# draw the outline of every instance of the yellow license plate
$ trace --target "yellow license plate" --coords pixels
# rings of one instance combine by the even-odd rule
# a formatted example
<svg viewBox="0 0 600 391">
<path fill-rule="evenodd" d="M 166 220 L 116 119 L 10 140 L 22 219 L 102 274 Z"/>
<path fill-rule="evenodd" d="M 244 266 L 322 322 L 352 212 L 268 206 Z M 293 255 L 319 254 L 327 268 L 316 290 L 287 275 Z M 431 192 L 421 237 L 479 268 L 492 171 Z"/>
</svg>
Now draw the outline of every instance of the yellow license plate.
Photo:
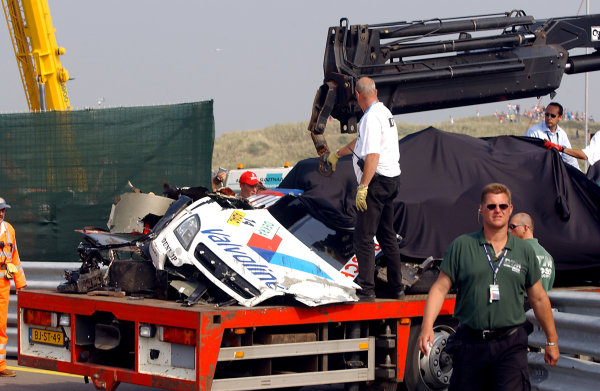
<svg viewBox="0 0 600 391">
<path fill-rule="evenodd" d="M 52 345 L 59 346 L 64 346 L 64 342 L 63 333 L 61 332 L 46 330 L 34 328 L 29 328 L 29 343 L 39 343 Z"/>
</svg>

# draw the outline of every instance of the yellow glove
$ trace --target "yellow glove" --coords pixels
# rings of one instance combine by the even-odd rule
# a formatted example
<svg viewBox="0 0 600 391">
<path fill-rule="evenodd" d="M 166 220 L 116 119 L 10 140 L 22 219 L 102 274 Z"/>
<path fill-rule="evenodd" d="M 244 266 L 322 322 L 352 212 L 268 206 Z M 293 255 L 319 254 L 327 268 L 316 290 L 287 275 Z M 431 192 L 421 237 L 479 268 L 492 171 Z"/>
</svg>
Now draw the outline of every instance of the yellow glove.
<svg viewBox="0 0 600 391">
<path fill-rule="evenodd" d="M 339 157 L 337 154 L 337 152 L 333 152 L 328 155 L 327 162 L 331 165 L 332 171 L 333 173 L 336 169 L 337 162 L 339 158 Z"/>
<path fill-rule="evenodd" d="M 7 279 L 12 279 L 17 272 L 18 271 L 17 267 L 13 264 L 11 263 L 7 263 L 6 266 L 6 270 L 5 275 Z"/>
<path fill-rule="evenodd" d="M 368 190 L 368 186 L 365 186 L 361 184 L 360 183 L 357 190 L 356 199 L 356 206 L 359 211 L 363 212 L 367 210 L 367 206 L 366 199 Z"/>
</svg>

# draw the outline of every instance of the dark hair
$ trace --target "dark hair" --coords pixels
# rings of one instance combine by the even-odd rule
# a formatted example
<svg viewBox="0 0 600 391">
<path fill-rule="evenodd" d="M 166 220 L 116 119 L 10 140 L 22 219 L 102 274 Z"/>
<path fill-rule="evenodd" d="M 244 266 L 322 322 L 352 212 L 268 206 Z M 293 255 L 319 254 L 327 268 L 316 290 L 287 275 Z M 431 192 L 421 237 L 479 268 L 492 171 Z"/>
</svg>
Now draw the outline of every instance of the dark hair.
<svg viewBox="0 0 600 391">
<path fill-rule="evenodd" d="M 559 116 L 562 116 L 563 114 L 563 106 L 560 104 L 556 102 L 552 102 L 548 104 L 547 107 L 550 106 L 554 106 L 558 108 L 559 112 Z"/>
</svg>

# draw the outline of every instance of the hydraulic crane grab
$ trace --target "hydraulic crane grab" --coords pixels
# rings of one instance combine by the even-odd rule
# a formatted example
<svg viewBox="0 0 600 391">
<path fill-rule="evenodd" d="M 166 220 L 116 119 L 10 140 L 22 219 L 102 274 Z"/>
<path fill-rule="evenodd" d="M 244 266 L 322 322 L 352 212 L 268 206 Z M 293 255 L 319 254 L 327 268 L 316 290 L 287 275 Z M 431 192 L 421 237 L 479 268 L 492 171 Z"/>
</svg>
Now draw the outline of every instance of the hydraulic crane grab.
<svg viewBox="0 0 600 391">
<path fill-rule="evenodd" d="M 1 0 L 6 18 L 26 97 L 30 111 L 53 110 L 72 110 L 65 83 L 70 79 L 67 70 L 62 67 L 59 56 L 65 54 L 65 49 L 57 45 L 47 0 Z"/>
<path fill-rule="evenodd" d="M 358 79 L 367 75 L 376 82 L 379 98 L 394 114 L 398 114 L 555 94 L 564 73 L 571 74 L 600 70 L 600 14 L 537 20 L 517 10 L 506 13 L 456 18 L 369 25 L 350 25 L 344 17 L 338 26 L 329 28 L 324 61 L 324 80 L 315 97 L 309 127 L 315 147 L 321 159 L 321 172 L 325 175 L 331 174 L 327 159 L 329 152 L 323 133 L 329 116 L 339 119 L 342 133 L 355 133 L 362 113 L 355 96 L 355 86 Z M 594 48 L 591 54 L 571 56 L 568 51 L 576 48 Z"/>
</svg>

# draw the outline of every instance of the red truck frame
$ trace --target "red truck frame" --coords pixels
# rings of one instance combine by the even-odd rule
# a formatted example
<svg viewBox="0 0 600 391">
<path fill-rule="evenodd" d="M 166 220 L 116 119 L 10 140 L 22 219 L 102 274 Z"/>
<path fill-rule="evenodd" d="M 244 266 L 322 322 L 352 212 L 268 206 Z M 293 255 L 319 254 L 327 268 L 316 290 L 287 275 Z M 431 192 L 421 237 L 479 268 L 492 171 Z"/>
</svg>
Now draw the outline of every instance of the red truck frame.
<svg viewBox="0 0 600 391">
<path fill-rule="evenodd" d="M 412 295 L 401 301 L 378 299 L 374 302 L 348 303 L 311 308 L 301 306 L 273 305 L 248 308 L 235 306 L 219 308 L 205 305 L 186 307 L 177 302 L 135 297 L 114 297 L 67 294 L 43 290 L 23 290 L 18 296 L 19 318 L 19 365 L 85 376 L 100 390 L 115 390 L 121 382 L 174 390 L 245 390 L 345 383 L 366 385 L 368 389 L 395 389 L 398 383 L 405 382 L 408 389 L 425 386 L 430 389 L 446 389 L 452 365 L 442 349 L 455 324 L 451 317 L 454 309 L 454 296 L 449 296 L 442 307 L 436 329 L 436 340 L 428 360 L 424 361 L 415 345 L 425 304 L 426 295 Z"/>
</svg>

